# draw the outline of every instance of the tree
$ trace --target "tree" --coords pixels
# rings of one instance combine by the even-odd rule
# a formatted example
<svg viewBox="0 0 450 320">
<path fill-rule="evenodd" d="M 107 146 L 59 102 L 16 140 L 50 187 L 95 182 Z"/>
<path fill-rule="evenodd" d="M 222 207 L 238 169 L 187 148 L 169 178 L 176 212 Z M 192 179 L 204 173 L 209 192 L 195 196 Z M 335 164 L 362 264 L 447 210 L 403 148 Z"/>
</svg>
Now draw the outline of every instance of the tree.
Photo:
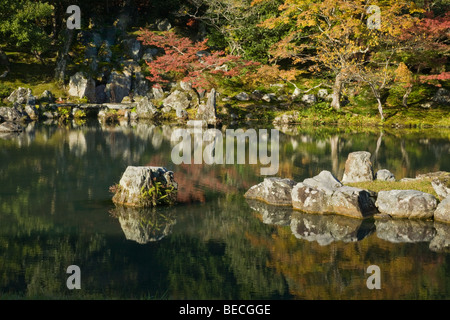
<svg viewBox="0 0 450 320">
<path fill-rule="evenodd" d="M 209 52 L 209 47 L 206 45 L 207 39 L 199 42 L 193 42 L 188 38 L 179 36 L 171 31 L 159 34 L 141 28 L 141 33 L 137 40 L 142 41 L 144 45 L 155 46 L 164 50 L 164 54 L 157 57 L 152 61 L 146 61 L 151 75 L 148 79 L 158 87 L 162 83 L 167 83 L 171 81 L 179 81 L 190 82 L 193 88 L 197 88 L 208 89 L 215 85 L 215 76 L 226 77 L 238 76 L 244 67 L 252 65 L 252 62 L 244 61 L 238 56 L 226 55 L 224 51 L 217 51 Z"/>
<path fill-rule="evenodd" d="M 2 39 L 0 43 L 7 43 L 16 47 L 24 47 L 29 48 L 32 54 L 42 61 L 42 55 L 51 47 L 51 38 L 48 30 L 51 25 L 51 19 L 53 12 L 53 7 L 47 3 L 38 1 L 24 0 L 1 0 L 2 8 L 0 15 L 0 35 Z"/>
<path fill-rule="evenodd" d="M 410 27 L 413 18 L 410 14 L 411 4 L 391 0 L 379 2 L 378 7 L 382 13 L 382 23 L 381 28 L 375 28 L 368 24 L 373 13 L 369 9 L 368 1 L 362 0 L 348 1 L 344 0 L 285 0 L 279 8 L 280 12 L 278 16 L 265 20 L 262 26 L 268 28 L 274 28 L 281 24 L 290 24 L 294 21 L 293 31 L 284 37 L 272 48 L 271 52 L 276 59 L 291 59 L 293 63 L 307 68 L 313 73 L 322 72 L 331 72 L 334 80 L 331 106 L 337 110 L 340 109 L 340 103 L 341 95 L 344 84 L 356 81 L 366 81 L 376 96 L 388 81 L 382 81 L 379 85 L 372 81 L 377 79 L 377 74 L 387 76 L 385 68 L 390 59 L 380 63 L 370 60 L 376 56 L 375 52 L 381 50 L 396 51 L 394 38 L 402 34 L 404 29 Z M 267 0 L 253 0 L 254 5 Z M 380 116 L 383 117 L 381 108 Z"/>
<path fill-rule="evenodd" d="M 188 23 L 192 26 L 195 22 L 200 26 L 201 24 L 206 25 L 210 46 L 219 47 L 227 50 L 230 54 L 243 56 L 244 58 L 266 63 L 269 57 L 268 50 L 277 40 L 283 34 L 289 30 L 285 27 L 275 28 L 270 30 L 259 28 L 258 25 L 262 20 L 271 16 L 282 2 L 281 0 L 269 0 L 261 4 L 251 6 L 252 0 L 189 0 L 178 10 L 177 15 L 189 18 Z"/>
</svg>

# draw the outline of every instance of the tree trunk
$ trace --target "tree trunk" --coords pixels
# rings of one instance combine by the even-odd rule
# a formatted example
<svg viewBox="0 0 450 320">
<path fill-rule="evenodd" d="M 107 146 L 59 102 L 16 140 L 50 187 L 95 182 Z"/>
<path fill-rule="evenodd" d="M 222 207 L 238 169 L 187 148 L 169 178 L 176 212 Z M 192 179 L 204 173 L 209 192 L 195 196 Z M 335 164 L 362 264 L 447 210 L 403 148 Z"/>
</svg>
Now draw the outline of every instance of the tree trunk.
<svg viewBox="0 0 450 320">
<path fill-rule="evenodd" d="M 383 112 L 383 107 L 382 103 L 381 98 L 377 97 L 376 100 L 377 98 L 378 106 L 378 110 L 380 114 L 381 118 L 381 120 L 384 120 L 385 118 Z"/>
<path fill-rule="evenodd" d="M 336 110 L 339 110 L 341 106 L 340 103 L 341 96 L 343 85 L 343 77 L 341 73 L 339 73 L 336 77 L 335 82 L 332 89 L 333 90 L 332 94 L 332 98 L 331 107 L 332 107 Z"/>
<path fill-rule="evenodd" d="M 55 78 L 57 82 L 62 83 L 64 82 L 67 64 L 67 56 L 71 46 L 72 41 L 74 37 L 74 30 L 72 29 L 66 29 L 66 40 L 64 44 L 64 47 L 60 53 L 58 57 L 57 64 L 55 70 Z"/>
<path fill-rule="evenodd" d="M 3 52 L 1 48 L 0 49 L 0 66 L 5 67 L 6 69 L 6 70 L 2 75 L 2 77 L 6 77 L 6 76 L 10 71 L 10 63 L 7 55 Z"/>
<path fill-rule="evenodd" d="M 382 122 L 385 118 L 383 112 L 383 105 L 381 99 L 381 94 L 379 90 L 379 89 L 376 88 L 374 84 L 369 82 L 369 85 L 375 98 L 376 98 L 378 105 L 378 109 Z"/>
<path fill-rule="evenodd" d="M 411 86 L 409 87 L 408 87 L 406 92 L 403 97 L 402 103 L 405 108 L 408 108 L 408 100 L 409 96 L 412 91 L 412 86 Z"/>
</svg>

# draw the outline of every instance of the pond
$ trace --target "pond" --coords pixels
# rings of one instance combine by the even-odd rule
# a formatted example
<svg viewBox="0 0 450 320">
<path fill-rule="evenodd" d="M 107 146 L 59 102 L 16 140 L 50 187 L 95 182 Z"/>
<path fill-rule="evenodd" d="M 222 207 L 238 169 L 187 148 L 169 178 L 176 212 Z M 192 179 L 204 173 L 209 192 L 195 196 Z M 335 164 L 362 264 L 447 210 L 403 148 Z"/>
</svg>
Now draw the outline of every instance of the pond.
<svg viewBox="0 0 450 320">
<path fill-rule="evenodd" d="M 0 299 L 286 299 L 450 299 L 450 225 L 429 221 L 400 221 L 358 220 L 337 216 L 308 215 L 285 208 L 275 208 L 244 199 L 243 194 L 252 186 L 264 180 L 259 165 L 241 164 L 174 164 L 171 159 L 173 126 L 145 124 L 106 126 L 90 121 L 83 124 L 30 123 L 21 135 L 0 135 Z M 279 127 L 279 170 L 275 176 L 301 181 L 328 169 L 341 180 L 348 152 L 371 151 L 374 169 L 388 168 L 399 179 L 421 173 L 450 170 L 450 129 L 383 130 L 376 128 L 306 127 Z M 163 166 L 172 171 L 179 185 L 178 204 L 172 207 L 132 210 L 113 206 L 109 187 L 117 183 L 128 165 Z M 72 265 L 79 266 L 81 273 L 81 290 L 69 290 L 66 284 L 68 277 L 67 268 Z M 381 272 L 381 289 L 369 290 L 366 284 L 370 265 L 378 265 Z"/>
</svg>

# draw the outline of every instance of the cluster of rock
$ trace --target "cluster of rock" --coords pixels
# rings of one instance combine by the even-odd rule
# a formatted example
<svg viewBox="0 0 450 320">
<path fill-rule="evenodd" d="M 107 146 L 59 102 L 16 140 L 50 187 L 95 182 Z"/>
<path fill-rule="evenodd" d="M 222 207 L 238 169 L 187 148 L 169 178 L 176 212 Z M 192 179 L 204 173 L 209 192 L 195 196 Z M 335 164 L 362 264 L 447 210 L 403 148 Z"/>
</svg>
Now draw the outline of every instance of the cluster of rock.
<svg viewBox="0 0 450 320">
<path fill-rule="evenodd" d="M 273 178 L 265 178 L 263 182 L 250 188 L 244 195 L 247 199 L 253 199 L 279 206 L 290 206 L 294 209 L 305 213 L 318 214 L 335 214 L 358 218 L 365 218 L 371 216 L 387 216 L 396 218 L 423 219 L 432 219 L 446 222 L 450 222 L 450 195 L 446 193 L 443 201 L 439 202 L 433 195 L 415 190 L 394 190 L 375 192 L 345 185 L 349 183 L 371 181 L 375 178 L 379 180 L 390 180 L 395 179 L 389 171 L 385 170 L 379 171 L 374 175 L 370 159 L 371 155 L 367 152 L 355 152 L 349 154 L 345 167 L 344 175 L 341 183 L 330 171 L 323 171 L 315 177 L 306 179 L 299 183 L 289 179 Z M 435 179 L 433 183 L 442 189 L 442 183 L 448 187 L 448 180 Z"/>
<path fill-rule="evenodd" d="M 170 93 L 166 93 L 161 89 L 153 88 L 152 93 L 145 96 L 135 96 L 132 102 L 127 96 L 121 103 L 112 103 L 108 102 L 100 103 L 65 103 L 59 102 L 55 103 L 55 99 L 50 91 L 46 91 L 40 96 L 36 98 L 29 88 L 18 88 L 7 98 L 8 102 L 12 103 L 14 107 L 0 107 L 0 131 L 7 132 L 18 132 L 23 130 L 22 123 L 29 121 L 42 120 L 52 120 L 78 118 L 93 116 L 97 117 L 102 121 L 114 120 L 135 121 L 142 119 L 147 120 L 157 120 L 161 118 L 169 117 L 173 112 L 179 121 L 186 122 L 190 120 L 203 120 L 209 125 L 215 125 L 220 122 L 216 110 L 216 92 L 214 88 L 201 100 L 189 84 L 181 83 L 177 89 Z M 86 92 L 89 81 L 83 81 L 75 89 L 81 92 Z M 193 119 L 189 119 L 188 109 L 198 106 Z M 159 105 L 155 105 L 155 95 L 162 101 Z"/>
</svg>

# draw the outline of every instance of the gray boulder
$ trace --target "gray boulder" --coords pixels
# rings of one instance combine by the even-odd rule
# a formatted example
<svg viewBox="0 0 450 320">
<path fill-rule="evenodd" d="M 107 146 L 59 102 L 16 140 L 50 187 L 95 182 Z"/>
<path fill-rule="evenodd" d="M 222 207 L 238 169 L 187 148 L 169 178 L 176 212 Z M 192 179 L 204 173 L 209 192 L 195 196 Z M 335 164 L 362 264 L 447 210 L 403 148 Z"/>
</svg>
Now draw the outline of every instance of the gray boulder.
<svg viewBox="0 0 450 320">
<path fill-rule="evenodd" d="M 386 169 L 381 169 L 383 170 L 378 170 L 376 174 L 375 173 L 375 178 L 376 180 L 385 181 L 395 181 L 395 177 L 393 173 Z"/>
<path fill-rule="evenodd" d="M 39 97 L 40 102 L 44 102 L 53 103 L 55 99 L 51 91 L 47 90 L 45 90 Z"/>
<path fill-rule="evenodd" d="M 14 104 L 25 104 L 28 102 L 29 98 L 32 94 L 32 92 L 30 88 L 27 88 L 19 87 L 11 93 L 7 100 L 8 101 Z"/>
<path fill-rule="evenodd" d="M 380 213 L 389 215 L 396 218 L 408 218 L 412 219 L 417 218 L 432 218 L 437 206 L 437 200 L 433 195 L 415 190 L 391 190 L 389 191 L 380 191 L 377 198 L 376 205 Z"/>
<path fill-rule="evenodd" d="M 0 124 L 0 132 L 21 132 L 23 131 L 23 127 L 20 125 L 16 123 L 12 122 L 3 122 L 1 123 Z"/>
<path fill-rule="evenodd" d="M 264 94 L 262 98 L 261 99 L 267 102 L 271 102 L 276 100 L 276 95 L 272 93 L 267 93 L 269 94 Z"/>
<path fill-rule="evenodd" d="M 262 201 L 269 204 L 281 206 L 292 206 L 292 190 L 296 183 L 295 181 L 288 179 L 284 179 L 273 177 L 269 178 L 265 178 L 263 182 L 250 188 L 243 196 L 247 199 L 252 199 Z"/>
<path fill-rule="evenodd" d="M 358 218 L 363 218 L 377 212 L 375 205 L 375 193 L 362 189 L 344 186 L 328 171 L 323 171 L 315 177 L 307 179 L 295 186 L 292 191 L 292 201 L 294 209 L 307 213 L 326 214 L 336 214 Z"/>
<path fill-rule="evenodd" d="M 118 185 L 111 188 L 114 193 L 112 200 L 115 204 L 130 207 L 150 207 L 167 204 L 174 204 L 176 201 L 178 186 L 173 177 L 173 172 L 161 167 L 139 167 L 129 166 L 124 173 Z"/>
<path fill-rule="evenodd" d="M 207 124 L 211 125 L 215 125 L 218 121 L 216 107 L 216 91 L 213 87 L 210 92 L 206 104 L 200 104 L 197 113 L 196 117 L 198 120 L 202 120 L 206 121 Z"/>
<path fill-rule="evenodd" d="M 38 120 L 39 116 L 39 113 L 37 109 L 34 105 L 26 105 L 24 110 L 26 114 L 27 114 L 30 119 L 34 120 Z"/>
<path fill-rule="evenodd" d="M 320 174 L 312 178 L 305 179 L 302 183 L 296 184 L 292 191 L 292 204 L 295 209 L 307 213 L 316 213 L 320 214 L 333 213 L 333 209 L 331 201 L 334 191 L 343 186 L 329 171 L 322 171 Z"/>
<path fill-rule="evenodd" d="M 250 100 L 250 96 L 246 92 L 242 92 L 234 96 L 235 99 L 239 101 L 248 101 Z"/>
<path fill-rule="evenodd" d="M 121 103 L 124 97 L 129 96 L 131 88 L 132 82 L 131 75 L 127 73 L 120 73 L 116 71 L 113 71 L 110 76 L 107 84 L 105 90 L 106 95 L 109 101 L 113 103 Z"/>
<path fill-rule="evenodd" d="M 168 97 L 163 100 L 163 104 L 164 106 L 168 106 L 176 110 L 177 109 L 185 109 L 189 107 L 190 105 L 190 101 L 189 96 L 186 92 L 179 90 L 174 90 Z"/>
<path fill-rule="evenodd" d="M 3 118 L 3 121 L 16 122 L 23 120 L 24 116 L 16 107 L 0 107 L 0 117 Z"/>
<path fill-rule="evenodd" d="M 103 85 L 98 85 L 95 89 L 95 102 L 101 104 L 107 102 L 107 96 L 105 90 L 106 92 L 106 85 L 102 84 Z"/>
<path fill-rule="evenodd" d="M 81 98 L 86 97 L 89 102 L 95 102 L 96 97 L 95 92 L 95 82 L 93 79 L 85 77 L 85 76 L 82 72 L 78 72 L 70 78 L 68 94 L 75 97 Z"/>
<path fill-rule="evenodd" d="M 258 90 L 254 90 L 251 94 L 251 96 L 250 94 L 251 99 L 256 100 L 258 101 L 262 99 L 264 95 L 263 94 L 262 92 Z"/>
<path fill-rule="evenodd" d="M 432 99 L 432 101 L 439 105 L 450 105 L 450 91 L 444 88 L 440 88 L 436 93 Z"/>
<path fill-rule="evenodd" d="M 374 214 L 378 211 L 375 205 L 376 197 L 375 193 L 367 190 L 346 186 L 342 186 L 344 187 L 339 188 L 334 192 L 330 202 L 334 213 L 351 217 L 356 218 L 364 218 Z"/>
<path fill-rule="evenodd" d="M 328 95 L 328 90 L 326 89 L 319 89 L 317 95 L 317 97 L 323 100 L 326 100 L 329 94 Z"/>
<path fill-rule="evenodd" d="M 442 201 L 441 201 L 437 207 L 436 211 L 434 213 L 434 220 L 439 221 L 450 223 L 450 196 L 449 196 Z"/>
<path fill-rule="evenodd" d="M 373 181 L 373 173 L 372 164 L 370 159 L 371 155 L 369 152 L 361 151 L 359 152 L 353 152 L 349 154 L 345 165 L 345 169 L 342 181 L 344 183 L 365 182 L 369 181 Z"/>
<path fill-rule="evenodd" d="M 178 120 L 183 121 L 187 121 L 189 117 L 189 115 L 187 111 L 181 108 L 178 108 L 174 111 L 176 111 L 176 118 L 177 116 Z"/>
<path fill-rule="evenodd" d="M 173 27 L 167 18 L 164 19 L 157 22 L 157 29 L 160 31 L 168 31 Z"/>
<path fill-rule="evenodd" d="M 443 174 L 439 177 L 433 179 L 431 183 L 435 191 L 439 197 L 443 198 L 447 198 L 450 194 L 450 173 L 445 173 L 447 174 Z"/>
<path fill-rule="evenodd" d="M 154 87 L 152 89 L 152 93 L 155 99 L 160 100 L 164 98 L 164 92 L 162 88 L 158 88 Z"/>
<path fill-rule="evenodd" d="M 316 187 L 322 189 L 326 189 L 335 190 L 343 186 L 341 182 L 330 172 L 325 170 L 321 172 L 316 176 L 312 178 L 308 178 L 303 181 L 303 183 L 307 185 L 312 187 Z"/>
<path fill-rule="evenodd" d="M 301 102 L 304 102 L 308 104 L 313 104 L 317 102 L 317 97 L 313 94 L 306 94 L 304 95 L 303 95 L 301 100 L 303 101 Z"/>
<path fill-rule="evenodd" d="M 290 124 L 297 123 L 299 122 L 300 114 L 298 111 L 294 111 L 293 113 L 286 114 L 286 113 L 276 117 L 273 121 L 274 124 Z"/>
<path fill-rule="evenodd" d="M 137 104 L 136 111 L 137 117 L 140 119 L 151 119 L 157 117 L 159 114 L 159 112 L 153 104 L 149 99 L 148 97 L 143 97 Z"/>
</svg>

